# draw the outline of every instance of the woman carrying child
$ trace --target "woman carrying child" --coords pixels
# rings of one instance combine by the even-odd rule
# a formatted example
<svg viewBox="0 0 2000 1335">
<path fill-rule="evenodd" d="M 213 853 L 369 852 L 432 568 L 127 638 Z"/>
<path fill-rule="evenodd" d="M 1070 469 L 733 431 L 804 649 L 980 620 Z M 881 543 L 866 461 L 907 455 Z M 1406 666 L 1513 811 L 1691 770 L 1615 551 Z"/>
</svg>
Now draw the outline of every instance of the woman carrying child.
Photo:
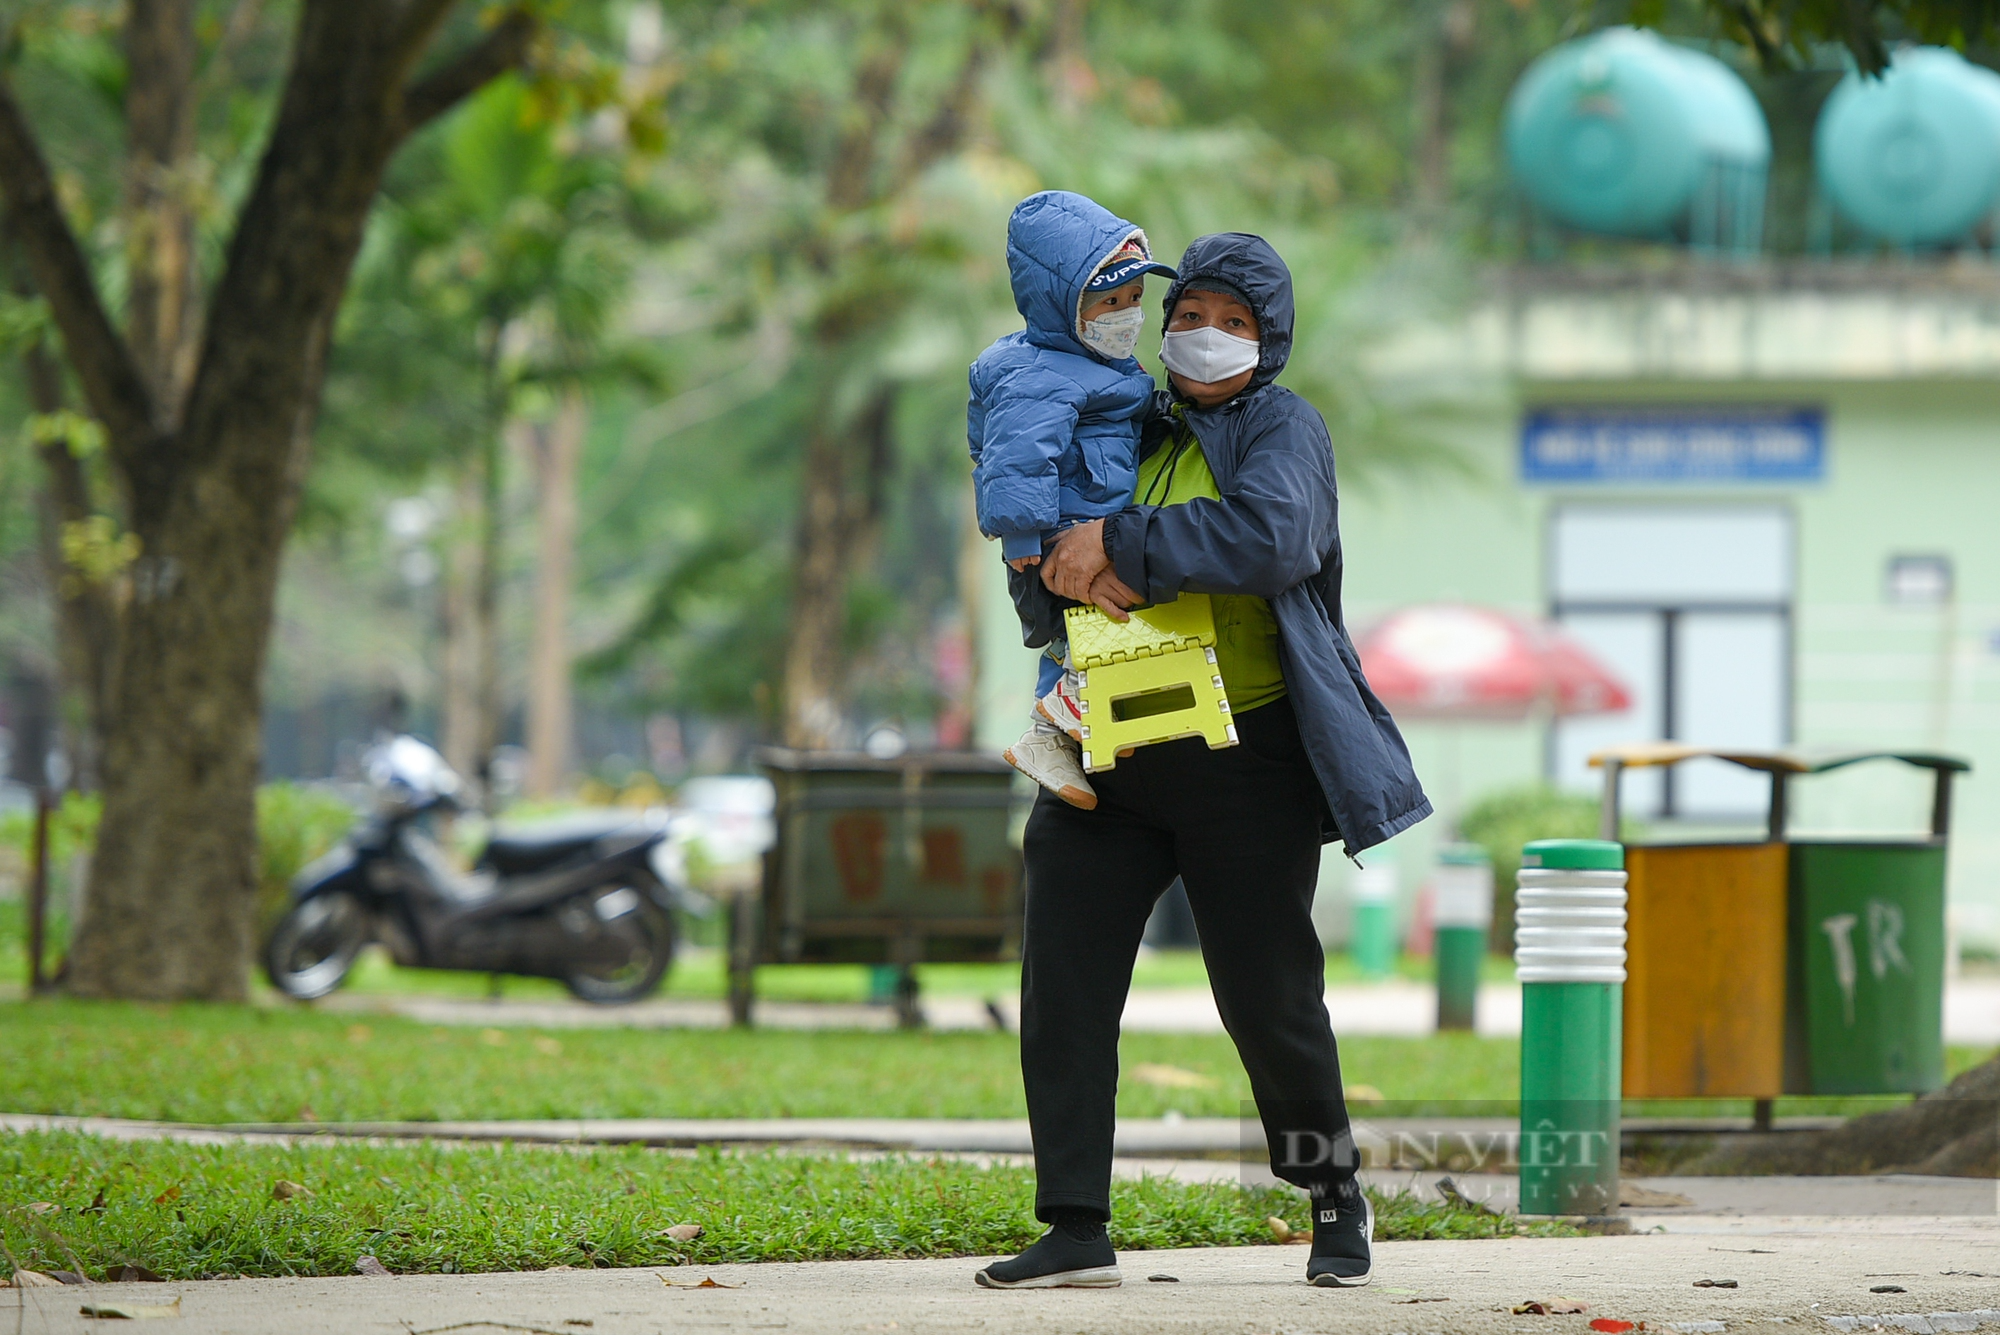
<svg viewBox="0 0 2000 1335">
<path fill-rule="evenodd" d="M 979 1271 L 978 1283 L 995 1288 L 1117 1285 L 1120 1272 L 1107 1234 L 1120 1020 L 1141 935 L 1154 903 L 1178 875 L 1186 887 L 1218 1009 L 1247 1069 L 1276 1176 L 1311 1193 L 1315 1224 L 1306 1278 L 1317 1286 L 1359 1286 L 1372 1278 L 1372 1209 L 1360 1189 L 1334 1036 L 1323 1000 L 1323 956 L 1310 916 L 1323 843 L 1339 839 L 1352 857 L 1431 813 L 1393 720 L 1368 688 L 1343 624 L 1334 455 L 1324 419 L 1306 401 L 1274 383 L 1290 353 L 1293 311 L 1290 271 L 1261 237 L 1220 233 L 1194 241 L 1167 293 L 1163 361 L 1171 375 L 1145 433 L 1133 502 L 1057 533 L 1035 573 L 1058 598 L 1118 609 L 1172 600 L 1185 590 L 1214 596 L 1218 662 L 1240 744 L 1215 751 L 1196 738 L 1144 746 L 1091 778 L 1096 802 L 1088 810 L 1043 791 L 1028 821 L 1021 1047 L 1038 1178 L 1036 1216 L 1053 1227 L 1023 1254 Z"/>
</svg>

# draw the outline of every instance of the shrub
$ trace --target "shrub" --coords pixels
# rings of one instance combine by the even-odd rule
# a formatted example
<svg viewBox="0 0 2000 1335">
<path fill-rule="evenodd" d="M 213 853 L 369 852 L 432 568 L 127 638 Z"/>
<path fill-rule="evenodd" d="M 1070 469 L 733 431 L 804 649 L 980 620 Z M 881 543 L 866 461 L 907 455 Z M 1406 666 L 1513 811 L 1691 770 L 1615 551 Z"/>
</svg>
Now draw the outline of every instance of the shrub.
<svg viewBox="0 0 2000 1335">
<path fill-rule="evenodd" d="M 1495 880 L 1495 901 L 1489 948 L 1499 953 L 1512 954 L 1514 893 L 1522 846 L 1536 839 L 1598 837 L 1600 808 L 1596 797 L 1565 791 L 1544 782 L 1498 790 L 1481 799 L 1459 822 L 1463 839 L 1483 847 L 1492 862 Z M 1626 820 L 1620 835 L 1629 840 L 1637 832 L 1634 823 Z"/>
<path fill-rule="evenodd" d="M 355 822 L 356 812 L 344 799 L 322 788 L 282 781 L 263 785 L 257 792 L 259 847 L 257 901 L 260 929 L 268 926 L 286 903 L 290 881 L 305 864 L 329 848 Z M 58 911 L 65 903 L 66 878 L 76 855 L 93 851 L 102 803 L 96 794 L 69 792 L 52 817 L 50 831 L 51 908 Z M 30 863 L 33 834 L 33 812 L 0 815 L 0 847 L 7 848 L 24 875 Z"/>
</svg>

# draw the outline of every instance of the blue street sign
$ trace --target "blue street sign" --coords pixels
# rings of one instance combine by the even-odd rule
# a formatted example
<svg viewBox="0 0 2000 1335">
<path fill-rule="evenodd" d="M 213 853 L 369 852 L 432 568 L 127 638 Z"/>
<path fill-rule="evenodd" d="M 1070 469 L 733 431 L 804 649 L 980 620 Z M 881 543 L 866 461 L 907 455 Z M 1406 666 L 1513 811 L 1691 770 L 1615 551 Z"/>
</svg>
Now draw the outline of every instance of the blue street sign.
<svg viewBox="0 0 2000 1335">
<path fill-rule="evenodd" d="M 1824 412 L 1811 407 L 1591 407 L 1531 409 L 1522 420 L 1520 467 L 1523 482 L 1545 484 L 1641 484 L 1793 483 L 1822 481 L 1825 473 Z"/>
</svg>

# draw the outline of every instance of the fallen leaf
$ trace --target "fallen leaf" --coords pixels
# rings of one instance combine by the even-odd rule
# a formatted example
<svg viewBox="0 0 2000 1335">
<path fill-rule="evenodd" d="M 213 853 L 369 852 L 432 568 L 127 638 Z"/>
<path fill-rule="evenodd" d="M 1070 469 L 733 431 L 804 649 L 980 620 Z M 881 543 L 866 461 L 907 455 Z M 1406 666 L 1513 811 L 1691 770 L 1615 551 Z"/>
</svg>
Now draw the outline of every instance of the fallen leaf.
<svg viewBox="0 0 2000 1335">
<path fill-rule="evenodd" d="M 1346 1086 L 1345 1097 L 1347 1101 L 1365 1103 L 1380 1103 L 1386 1101 L 1385 1095 L 1377 1087 L 1363 1083 Z"/>
<path fill-rule="evenodd" d="M 562 1051 L 562 1045 L 559 1039 L 546 1036 L 539 1036 L 532 1039 L 532 1044 L 536 1051 L 546 1056 L 559 1056 Z"/>
<path fill-rule="evenodd" d="M 1500 1213 L 1483 1203 L 1466 1196 L 1451 1177 L 1440 1178 L 1434 1187 L 1441 1197 L 1453 1205 L 1485 1215 L 1496 1215 Z"/>
<path fill-rule="evenodd" d="M 394 1274 L 375 1257 L 371 1255 L 363 1255 L 357 1259 L 354 1269 L 357 1274 L 372 1277 L 390 1277 Z"/>
<path fill-rule="evenodd" d="M 1398 1305 L 1405 1305 L 1449 1301 L 1448 1297 L 1440 1296 L 1418 1296 L 1393 1300 Z"/>
<path fill-rule="evenodd" d="M 1139 1063 L 1132 1068 L 1129 1074 L 1134 1079 L 1142 1083 L 1164 1088 L 1187 1089 L 1206 1089 L 1219 1088 L 1221 1082 L 1214 1077 L 1176 1066 L 1158 1063 Z"/>
<path fill-rule="evenodd" d="M 704 1230 L 702 1225 L 695 1223 L 683 1223 L 672 1226 L 665 1230 L 665 1236 L 675 1241 L 682 1242 L 692 1241 L 702 1236 Z"/>
<path fill-rule="evenodd" d="M 569 1318 L 564 1321 L 565 1325 L 581 1327 L 594 1327 L 594 1319 Z"/>
<path fill-rule="evenodd" d="M 315 1193 L 301 1183 L 281 1179 L 275 1182 L 271 1193 L 274 1200 L 287 1201 L 298 1198 L 311 1198 Z"/>
<path fill-rule="evenodd" d="M 89 1205 L 83 1208 L 83 1212 L 103 1214 L 106 1207 L 106 1197 L 104 1189 L 100 1187 Z"/>
<path fill-rule="evenodd" d="M 1177 1283 L 1181 1281 L 1175 1276 L 1162 1273 L 1158 1274 L 1153 1274 L 1148 1276 L 1148 1282 L 1157 1283 Z"/>
<path fill-rule="evenodd" d="M 177 1184 L 168 1188 L 153 1198 L 153 1204 L 158 1205 L 166 1205 L 181 1198 L 182 1192 Z"/>
<path fill-rule="evenodd" d="M 1870 1293 L 1885 1294 L 1893 1293 L 1898 1294 L 1907 1293 L 1907 1288 L 1897 1285 L 1876 1285 L 1869 1288 Z"/>
<path fill-rule="evenodd" d="M 1732 1289 L 1738 1288 L 1738 1281 L 1734 1279 L 1701 1279 L 1694 1282 L 1693 1287 Z"/>
<path fill-rule="evenodd" d="M 1621 1206 L 1645 1208 L 1679 1207 L 1695 1205 L 1693 1198 L 1680 1193 L 1658 1190 L 1627 1181 L 1621 1181 L 1619 1187 L 1619 1202 Z"/>
<path fill-rule="evenodd" d="M 734 1289 L 741 1288 L 743 1285 L 727 1284 L 716 1281 L 711 1277 L 705 1277 L 700 1283 L 692 1286 L 696 1288 L 725 1288 Z"/>
<path fill-rule="evenodd" d="M 308 1104 L 302 1104 L 296 1115 L 297 1120 L 309 1123 L 316 1123 L 319 1119 L 313 1108 Z"/>
<path fill-rule="evenodd" d="M 175 1297 L 169 1303 L 152 1305 L 124 1303 L 100 1303 L 84 1304 L 80 1309 L 80 1313 L 85 1316 L 106 1319 L 131 1319 L 176 1318 L 180 1316 L 180 1297 Z"/>
<path fill-rule="evenodd" d="M 1279 1216 L 1269 1216 L 1265 1222 L 1274 1239 L 1281 1243 L 1289 1242 L 1293 1236 L 1293 1231 L 1289 1223 Z"/>
<path fill-rule="evenodd" d="M 44 1201 L 30 1202 L 26 1208 L 33 1214 L 44 1215 L 59 1213 L 61 1208 L 58 1204 Z"/>
<path fill-rule="evenodd" d="M 107 1282 L 164 1282 L 164 1277 L 144 1266 L 139 1264 L 127 1262 L 121 1265 L 112 1267 L 107 1273 Z"/>
<path fill-rule="evenodd" d="M 1605 1335 L 1620 1335 L 1635 1329 L 1635 1323 L 1611 1318 L 1598 1318 L 1591 1320 L 1588 1324 L 1591 1330 L 1605 1333 Z"/>
<path fill-rule="evenodd" d="M 42 1272 L 24 1269 L 14 1271 L 12 1283 L 15 1288 L 44 1287 L 60 1287 L 62 1282 Z"/>
<path fill-rule="evenodd" d="M 66 1270 L 55 1270 L 46 1273 L 62 1285 L 88 1285 L 90 1281 L 87 1276 L 79 1272 Z"/>
<path fill-rule="evenodd" d="M 1577 1314 L 1588 1310 L 1588 1304 L 1562 1297 L 1547 1300 L 1529 1300 L 1510 1309 L 1513 1314 L 1549 1315 L 1554 1314 Z"/>
</svg>

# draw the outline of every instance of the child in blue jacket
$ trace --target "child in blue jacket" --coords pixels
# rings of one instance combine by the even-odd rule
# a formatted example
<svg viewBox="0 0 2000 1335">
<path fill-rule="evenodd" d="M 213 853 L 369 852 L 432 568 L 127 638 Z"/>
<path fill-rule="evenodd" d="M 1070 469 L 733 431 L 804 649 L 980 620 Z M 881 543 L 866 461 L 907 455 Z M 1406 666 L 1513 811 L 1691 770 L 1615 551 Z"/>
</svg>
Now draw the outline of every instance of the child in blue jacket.
<svg viewBox="0 0 2000 1335">
<path fill-rule="evenodd" d="M 1153 260 L 1143 231 L 1078 193 L 1045 190 L 1015 207 L 1007 231 L 1012 291 L 1027 328 L 996 340 L 969 369 L 968 434 L 981 532 L 1000 541 L 1029 646 L 1045 646 L 1031 727 L 1005 754 L 1007 761 L 1071 805 L 1092 809 L 1098 800 L 1082 768 L 1074 687 L 1067 681 L 1064 640 L 1034 568 L 1050 540 L 1068 526 L 1118 512 L 1131 501 L 1141 429 L 1153 406 L 1155 381 L 1132 355 L 1143 323 L 1143 278 L 1151 272 L 1174 278 L 1174 270 Z"/>
</svg>

